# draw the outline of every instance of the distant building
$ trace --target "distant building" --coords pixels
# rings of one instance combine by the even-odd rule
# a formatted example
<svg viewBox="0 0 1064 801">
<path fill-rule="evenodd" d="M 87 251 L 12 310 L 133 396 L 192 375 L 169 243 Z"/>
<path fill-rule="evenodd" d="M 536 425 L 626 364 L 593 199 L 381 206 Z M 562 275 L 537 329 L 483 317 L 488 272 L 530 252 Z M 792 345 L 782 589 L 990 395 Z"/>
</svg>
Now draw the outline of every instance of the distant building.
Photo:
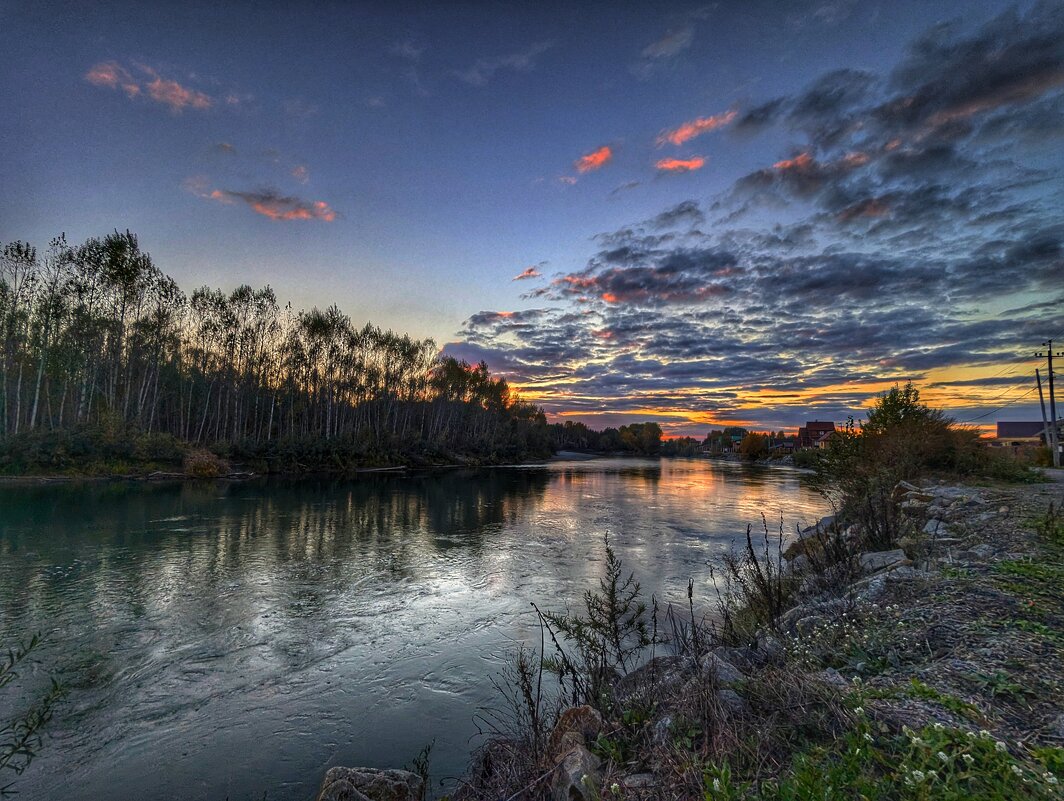
<svg viewBox="0 0 1064 801">
<path fill-rule="evenodd" d="M 806 425 L 798 429 L 795 445 L 796 448 L 808 448 L 821 447 L 820 442 L 826 435 L 833 434 L 836 430 L 835 424 L 830 421 L 807 421 Z"/>
<path fill-rule="evenodd" d="M 1002 421 L 997 423 L 997 430 L 993 445 L 1000 447 L 1017 447 L 1025 445 L 1037 445 L 1044 444 L 1044 424 L 1039 421 Z"/>
</svg>

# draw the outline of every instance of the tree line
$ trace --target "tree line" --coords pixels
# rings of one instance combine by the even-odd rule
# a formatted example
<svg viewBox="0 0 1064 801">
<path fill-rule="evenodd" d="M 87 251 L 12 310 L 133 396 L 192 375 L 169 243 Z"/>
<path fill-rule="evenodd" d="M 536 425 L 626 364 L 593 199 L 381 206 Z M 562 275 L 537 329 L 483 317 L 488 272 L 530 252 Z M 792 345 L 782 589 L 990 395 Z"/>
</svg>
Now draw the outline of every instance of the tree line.
<svg viewBox="0 0 1064 801">
<path fill-rule="evenodd" d="M 504 379 L 490 375 L 485 364 L 471 365 L 442 355 L 432 339 L 421 340 L 370 325 L 358 327 L 337 307 L 299 311 L 281 306 L 272 288 L 242 285 L 229 293 L 203 286 L 186 295 L 155 263 L 131 232 L 116 232 L 74 246 L 59 235 L 43 252 L 23 241 L 7 243 L 0 254 L 0 440 L 103 426 L 166 436 L 201 447 L 226 446 L 262 454 L 294 441 L 343 443 L 358 453 L 383 455 L 401 452 L 461 453 L 508 458 L 550 452 L 545 418 L 538 408 L 521 400 Z"/>
</svg>

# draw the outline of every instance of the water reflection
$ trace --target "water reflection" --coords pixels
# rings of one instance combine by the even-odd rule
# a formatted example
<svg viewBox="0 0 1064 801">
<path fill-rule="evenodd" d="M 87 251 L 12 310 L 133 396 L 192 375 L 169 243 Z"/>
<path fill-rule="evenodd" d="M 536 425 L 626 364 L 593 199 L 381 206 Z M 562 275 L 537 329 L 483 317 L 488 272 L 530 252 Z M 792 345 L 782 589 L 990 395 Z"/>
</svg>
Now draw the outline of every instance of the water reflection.
<svg viewBox="0 0 1064 801">
<path fill-rule="evenodd" d="M 103 484 L 0 488 L 0 640 L 39 628 L 50 636 L 43 660 L 61 665 L 73 692 L 47 751 L 19 784 L 26 798 L 74 793 L 78 797 L 234 798 L 307 797 L 328 763 L 393 764 L 404 762 L 433 736 L 437 771 L 455 774 L 465 762 L 474 708 L 488 701 L 486 676 L 509 644 L 537 636 L 529 601 L 552 608 L 574 599 L 600 572 L 605 532 L 651 593 L 682 595 L 688 576 L 706 586 L 709 564 L 763 511 L 795 522 L 814 518 L 822 507 L 796 472 L 749 469 L 694 460 L 601 460 L 521 469 L 453 470 L 411 476 L 369 475 L 354 481 L 267 481 L 239 484 Z"/>
</svg>

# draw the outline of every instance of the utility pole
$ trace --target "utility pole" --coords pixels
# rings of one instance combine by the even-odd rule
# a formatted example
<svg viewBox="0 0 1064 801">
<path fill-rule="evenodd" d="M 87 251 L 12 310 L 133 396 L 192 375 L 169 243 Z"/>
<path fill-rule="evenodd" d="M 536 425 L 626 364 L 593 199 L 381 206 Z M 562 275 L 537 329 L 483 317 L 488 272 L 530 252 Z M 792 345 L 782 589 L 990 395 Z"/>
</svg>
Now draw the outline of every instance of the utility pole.
<svg viewBox="0 0 1064 801">
<path fill-rule="evenodd" d="M 1052 461 L 1054 467 L 1061 468 L 1061 460 L 1059 440 L 1059 428 L 1055 402 L 1055 395 L 1053 361 L 1054 356 L 1064 357 L 1064 351 L 1054 354 L 1052 346 L 1052 339 L 1042 342 L 1047 351 L 1036 354 L 1037 358 L 1044 356 L 1048 359 L 1048 367 L 1047 378 L 1049 387 L 1050 407 L 1050 421 L 1049 432 L 1051 441 Z"/>
<path fill-rule="evenodd" d="M 1048 419 L 1046 414 L 1046 410 L 1041 379 L 1040 372 L 1036 367 L 1035 373 L 1043 422 L 1043 429 L 1046 446 L 1052 449 L 1053 439 L 1050 433 L 1050 429 Z"/>
</svg>

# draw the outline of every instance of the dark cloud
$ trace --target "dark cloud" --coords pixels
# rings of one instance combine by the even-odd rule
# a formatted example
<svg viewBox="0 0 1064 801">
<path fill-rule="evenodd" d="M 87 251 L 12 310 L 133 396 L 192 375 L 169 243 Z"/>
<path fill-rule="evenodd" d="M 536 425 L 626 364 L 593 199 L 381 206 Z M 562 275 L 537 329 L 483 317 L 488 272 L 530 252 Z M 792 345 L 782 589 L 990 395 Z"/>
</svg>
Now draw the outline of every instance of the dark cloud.
<svg viewBox="0 0 1064 801">
<path fill-rule="evenodd" d="M 516 381 L 549 387 L 542 401 L 549 411 L 627 414 L 652 407 L 690 420 L 733 419 L 757 415 L 776 421 L 800 421 L 807 412 L 845 418 L 888 381 L 925 380 L 930 391 L 953 392 L 962 410 L 978 415 L 981 388 L 1008 387 L 1015 376 L 943 379 L 936 370 L 1000 366 L 1063 326 L 1064 224 L 1060 221 L 1059 174 L 1046 166 L 1059 141 L 1064 111 L 1064 17 L 1058 4 L 1041 3 L 1026 12 L 1010 11 L 971 31 L 959 23 L 936 27 L 915 41 L 889 75 L 837 69 L 790 97 L 778 97 L 739 113 L 732 125 L 747 134 L 773 125 L 793 139 L 793 147 L 708 202 L 684 201 L 648 219 L 596 236 L 597 249 L 582 268 L 562 273 L 528 295 L 550 303 L 532 319 L 475 317 L 468 322 L 462 338 Z M 753 411 L 743 397 L 762 392 L 764 408 Z M 781 222 L 765 226 L 766 208 Z"/>
</svg>

